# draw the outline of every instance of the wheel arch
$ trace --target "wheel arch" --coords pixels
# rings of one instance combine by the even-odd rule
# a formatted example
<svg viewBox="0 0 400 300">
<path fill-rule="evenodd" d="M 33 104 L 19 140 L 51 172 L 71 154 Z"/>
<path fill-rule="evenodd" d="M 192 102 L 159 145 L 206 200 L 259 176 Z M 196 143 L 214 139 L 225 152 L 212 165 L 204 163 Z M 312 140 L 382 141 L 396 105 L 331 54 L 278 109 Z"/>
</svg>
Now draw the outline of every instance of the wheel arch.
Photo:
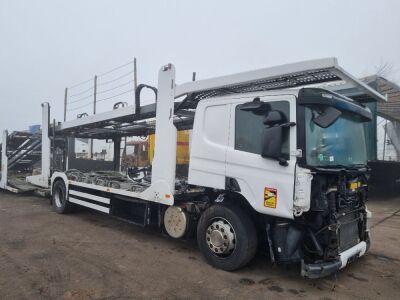
<svg viewBox="0 0 400 300">
<path fill-rule="evenodd" d="M 66 192 L 68 196 L 68 179 L 65 173 L 59 172 L 54 172 L 51 178 L 51 187 L 50 191 L 51 195 L 53 195 L 53 191 L 54 183 L 61 180 L 62 181 L 64 182 L 66 188 Z"/>
<path fill-rule="evenodd" d="M 271 216 L 266 215 L 261 213 L 254 209 L 254 208 L 245 196 L 239 192 L 233 191 L 226 191 L 219 194 L 214 203 L 215 205 L 219 202 L 217 199 L 223 199 L 222 203 L 226 203 L 228 205 L 233 205 L 238 207 L 243 210 L 246 214 L 250 216 L 254 224 L 259 231 L 264 231 L 264 226 Z"/>
<path fill-rule="evenodd" d="M 248 213 L 251 214 L 259 214 L 253 207 L 249 201 L 248 201 L 244 195 L 239 192 L 233 191 L 227 191 L 224 193 L 220 194 L 220 196 L 223 195 L 223 202 L 241 207 L 243 209 Z"/>
</svg>

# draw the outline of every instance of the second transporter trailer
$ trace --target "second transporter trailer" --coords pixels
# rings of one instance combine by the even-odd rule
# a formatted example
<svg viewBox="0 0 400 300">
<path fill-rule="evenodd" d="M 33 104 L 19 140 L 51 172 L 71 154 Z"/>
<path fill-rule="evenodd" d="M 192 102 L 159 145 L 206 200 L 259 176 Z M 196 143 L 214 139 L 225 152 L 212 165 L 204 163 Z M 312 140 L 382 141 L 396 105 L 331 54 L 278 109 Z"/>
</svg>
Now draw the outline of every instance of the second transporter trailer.
<svg viewBox="0 0 400 300">
<path fill-rule="evenodd" d="M 351 99 L 324 89 L 303 87 L 307 85 L 343 80 L 355 86 L 374 99 L 384 101 L 383 97 L 341 69 L 334 58 L 330 58 L 286 65 L 178 85 L 175 81 L 175 68 L 170 64 L 162 67 L 159 73 L 157 101 L 155 105 L 141 106 L 139 96 L 135 107 L 128 107 L 59 124 L 56 135 L 91 138 L 112 138 L 117 146 L 122 136 L 141 136 L 156 131 L 155 154 L 150 178 L 131 179 L 131 185 L 119 183 L 112 179 L 106 180 L 68 170 L 52 173 L 51 180 L 52 203 L 58 213 L 67 213 L 75 203 L 142 225 L 157 225 L 173 237 L 180 238 L 196 232 L 200 250 L 211 265 L 229 271 L 245 266 L 254 256 L 257 248 L 263 249 L 273 261 L 283 263 L 301 263 L 302 276 L 316 278 L 331 274 L 346 266 L 349 262 L 365 254 L 369 246 L 368 212 L 366 207 L 367 195 L 367 167 L 364 122 L 371 120 L 371 113 L 367 108 Z M 188 179 L 176 178 L 176 145 L 177 129 L 193 129 Z"/>
<path fill-rule="evenodd" d="M 16 193 L 32 192 L 39 189 L 35 186 L 26 182 L 26 175 L 35 171 L 35 167 L 39 164 L 41 155 L 41 133 L 33 133 L 26 131 L 15 131 L 9 134 L 7 130 L 4 130 L 2 136 L 0 147 L 1 156 L 0 157 L 1 164 L 0 181 L 0 189 L 4 189 Z"/>
</svg>

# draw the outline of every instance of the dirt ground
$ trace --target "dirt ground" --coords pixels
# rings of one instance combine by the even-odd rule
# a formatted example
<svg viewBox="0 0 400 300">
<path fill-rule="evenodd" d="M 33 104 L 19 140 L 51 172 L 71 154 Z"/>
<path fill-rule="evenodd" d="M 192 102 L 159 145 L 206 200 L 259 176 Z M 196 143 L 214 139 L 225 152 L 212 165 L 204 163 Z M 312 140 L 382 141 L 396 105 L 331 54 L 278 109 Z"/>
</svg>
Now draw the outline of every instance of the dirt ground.
<svg viewBox="0 0 400 300">
<path fill-rule="evenodd" d="M 369 208 L 373 213 L 372 226 L 372 246 L 368 255 L 353 263 L 334 277 L 317 280 L 308 280 L 300 277 L 298 266 L 289 268 L 273 265 L 260 255 L 246 268 L 230 273 L 215 269 L 205 263 L 194 241 L 179 241 L 171 239 L 153 230 L 140 228 L 86 209 L 70 215 L 59 215 L 52 211 L 47 199 L 30 196 L 21 196 L 0 192 L 0 299 L 120 299 L 143 298 L 202 298 L 293 299 L 297 298 L 316 299 L 347 299 L 351 298 L 370 299 L 398 299 L 400 291 L 400 199 L 370 201 Z"/>
</svg>

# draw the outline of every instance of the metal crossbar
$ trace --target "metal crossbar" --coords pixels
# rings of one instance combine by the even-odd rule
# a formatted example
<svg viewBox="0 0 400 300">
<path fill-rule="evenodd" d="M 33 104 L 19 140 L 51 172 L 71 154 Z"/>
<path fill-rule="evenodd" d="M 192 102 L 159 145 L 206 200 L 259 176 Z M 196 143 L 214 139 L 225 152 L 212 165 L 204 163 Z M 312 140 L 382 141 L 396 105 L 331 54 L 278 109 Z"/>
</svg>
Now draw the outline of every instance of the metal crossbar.
<svg viewBox="0 0 400 300">
<path fill-rule="evenodd" d="M 207 98 L 225 95 L 232 93 L 238 93 L 264 91 L 291 88 L 338 81 L 342 80 L 354 86 L 378 101 L 385 101 L 385 97 L 348 73 L 339 66 L 336 58 L 327 58 L 289 64 L 230 75 L 193 82 L 189 82 L 176 87 L 176 98 L 185 95 L 190 95 L 190 101 L 198 101 Z"/>
</svg>

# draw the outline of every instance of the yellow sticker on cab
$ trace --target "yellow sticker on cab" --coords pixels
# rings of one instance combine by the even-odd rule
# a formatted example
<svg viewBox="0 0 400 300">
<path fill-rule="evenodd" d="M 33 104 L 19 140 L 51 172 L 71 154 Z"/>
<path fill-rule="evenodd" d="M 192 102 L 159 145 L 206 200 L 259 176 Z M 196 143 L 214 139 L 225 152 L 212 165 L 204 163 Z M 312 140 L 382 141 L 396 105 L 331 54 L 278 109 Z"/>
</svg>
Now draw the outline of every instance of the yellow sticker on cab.
<svg viewBox="0 0 400 300">
<path fill-rule="evenodd" d="M 278 197 L 277 193 L 277 189 L 266 187 L 264 189 L 264 206 L 270 208 L 276 208 L 277 204 L 277 197 Z"/>
</svg>

